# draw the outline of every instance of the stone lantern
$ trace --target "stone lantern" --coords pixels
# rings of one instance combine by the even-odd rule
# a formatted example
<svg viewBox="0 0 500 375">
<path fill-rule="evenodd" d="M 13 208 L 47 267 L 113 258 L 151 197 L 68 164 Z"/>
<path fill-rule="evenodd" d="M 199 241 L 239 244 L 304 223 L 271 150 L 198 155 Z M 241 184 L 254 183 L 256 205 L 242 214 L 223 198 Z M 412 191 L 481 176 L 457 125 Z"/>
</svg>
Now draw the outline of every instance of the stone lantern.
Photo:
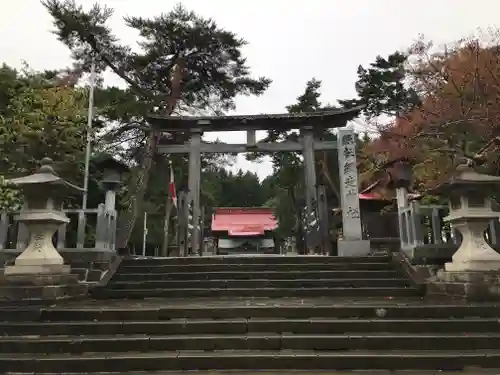
<svg viewBox="0 0 500 375">
<path fill-rule="evenodd" d="M 101 181 L 101 187 L 106 192 L 105 203 L 105 207 L 107 211 L 115 210 L 116 191 L 120 188 L 123 180 L 123 175 L 129 171 L 129 168 L 123 163 L 117 160 L 108 154 L 103 153 L 96 156 L 93 161 L 95 166 L 103 172 L 103 177 Z"/>
<path fill-rule="evenodd" d="M 403 159 L 399 159 L 388 165 L 393 167 L 393 172 L 391 177 L 393 186 L 396 188 L 401 188 L 408 189 L 411 185 L 413 172 L 412 169 L 412 165 L 409 160 Z"/>
<path fill-rule="evenodd" d="M 449 197 L 449 215 L 443 219 L 452 225 L 454 229 L 458 230 L 462 236 L 461 245 L 452 258 L 452 262 L 445 264 L 445 271 L 451 272 L 490 271 L 500 270 L 500 255 L 486 242 L 484 234 L 492 219 L 498 219 L 498 213 L 493 212 L 491 194 L 500 187 L 500 177 L 477 173 L 471 166 L 461 165 L 457 169 L 457 174 L 448 182 L 435 189 L 435 193 Z"/>
<path fill-rule="evenodd" d="M 71 222 L 62 210 L 62 202 L 70 190 L 82 191 L 84 190 L 67 182 L 58 176 L 52 168 L 53 161 L 45 157 L 41 162 L 41 166 L 34 174 L 19 178 L 11 179 L 10 182 L 23 192 L 25 199 L 25 204 L 20 214 L 16 218 L 17 222 L 25 224 L 31 236 L 27 247 L 15 260 L 14 265 L 5 267 L 5 276 L 66 275 L 70 274 L 70 266 L 64 264 L 64 260 L 53 245 L 52 239 L 59 226 Z"/>
</svg>

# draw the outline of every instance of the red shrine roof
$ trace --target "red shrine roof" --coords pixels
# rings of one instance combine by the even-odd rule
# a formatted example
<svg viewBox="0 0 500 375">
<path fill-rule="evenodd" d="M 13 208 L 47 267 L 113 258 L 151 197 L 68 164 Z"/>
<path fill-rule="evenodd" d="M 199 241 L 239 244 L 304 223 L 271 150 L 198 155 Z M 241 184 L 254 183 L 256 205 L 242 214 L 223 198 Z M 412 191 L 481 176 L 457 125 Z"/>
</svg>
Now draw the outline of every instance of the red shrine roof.
<svg viewBox="0 0 500 375">
<path fill-rule="evenodd" d="M 216 208 L 212 220 L 211 228 L 213 232 L 227 232 L 231 236 L 258 236 L 262 235 L 267 231 L 273 231 L 277 229 L 278 223 L 271 208 Z"/>
<path fill-rule="evenodd" d="M 359 193 L 359 200 L 363 200 L 368 201 L 368 200 L 375 201 L 391 201 L 396 199 L 395 192 L 394 188 L 389 190 L 384 187 L 384 183 L 379 179 L 364 189 Z M 408 199 L 417 199 L 421 198 L 421 194 L 413 193 L 408 193 Z"/>
</svg>

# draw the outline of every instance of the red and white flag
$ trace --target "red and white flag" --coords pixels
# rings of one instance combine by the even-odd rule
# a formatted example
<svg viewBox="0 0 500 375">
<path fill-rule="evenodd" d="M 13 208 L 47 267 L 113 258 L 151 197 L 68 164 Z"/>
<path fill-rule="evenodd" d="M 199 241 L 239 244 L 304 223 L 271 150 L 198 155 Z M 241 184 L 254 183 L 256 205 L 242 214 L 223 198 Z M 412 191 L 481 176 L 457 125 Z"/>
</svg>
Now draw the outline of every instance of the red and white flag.
<svg viewBox="0 0 500 375">
<path fill-rule="evenodd" d="M 170 162 L 169 160 L 170 170 L 170 177 L 169 190 L 170 196 L 172 200 L 174 206 L 177 208 L 177 199 L 175 183 L 174 178 L 174 173 L 171 160 Z"/>
</svg>

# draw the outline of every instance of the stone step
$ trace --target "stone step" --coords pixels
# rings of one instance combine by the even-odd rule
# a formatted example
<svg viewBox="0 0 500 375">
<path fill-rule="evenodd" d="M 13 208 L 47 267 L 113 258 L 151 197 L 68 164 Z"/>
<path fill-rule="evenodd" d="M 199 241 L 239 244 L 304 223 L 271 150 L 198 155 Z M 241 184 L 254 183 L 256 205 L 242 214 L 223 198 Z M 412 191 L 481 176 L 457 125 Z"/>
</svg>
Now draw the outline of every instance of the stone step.
<svg viewBox="0 0 500 375">
<path fill-rule="evenodd" d="M 313 334 L 330 334 L 383 333 L 432 334 L 448 333 L 452 334 L 491 333 L 500 333 L 500 318 L 429 319 L 346 319 L 324 318 L 302 319 L 279 319 L 271 318 L 255 319 L 235 318 L 233 319 L 203 320 L 199 319 L 191 320 L 184 319 L 140 321 L 78 321 L 68 322 L 64 321 L 50 322 L 0 322 L 0 336 L 8 337 L 15 336 L 40 336 L 103 335 L 161 335 L 170 334 L 174 335 L 219 334 L 276 333 Z"/>
<path fill-rule="evenodd" d="M 488 349 L 500 349 L 500 334 L 482 333 L 454 334 L 375 334 L 371 333 L 355 334 L 317 334 L 311 335 L 283 333 L 285 334 L 266 334 L 225 335 L 219 334 L 187 335 L 161 335 L 149 336 L 145 335 L 111 336 L 92 336 L 44 337 L 40 338 L 26 337 L 0 338 L 0 354 L 21 353 L 54 354 L 58 353 L 77 354 L 92 352 L 136 352 L 190 350 L 195 351 L 245 350 L 257 351 L 308 350 L 319 352 L 325 351 L 384 350 L 419 350 L 423 348 L 434 351 L 447 350 L 467 350 L 473 348 L 477 350 Z"/>
<path fill-rule="evenodd" d="M 113 299 L 154 298 L 174 298 L 207 297 L 215 298 L 226 297 L 283 298 L 298 297 L 318 297 L 331 296 L 338 297 L 385 296 L 389 297 L 402 296 L 415 296 L 419 293 L 418 289 L 410 287 L 339 287 L 295 288 L 272 288 L 227 288 L 219 289 L 203 288 L 169 289 L 164 288 L 150 289 L 121 289 L 97 288 L 92 291 L 92 297 L 102 299 Z"/>
<path fill-rule="evenodd" d="M 286 374 L 305 375 L 437 375 L 458 375 L 462 374 L 473 375 L 498 375 L 498 369 L 482 369 L 475 367 L 468 367 L 463 370 L 455 371 L 443 371 L 439 370 L 438 374 L 435 370 L 352 370 L 338 371 L 334 370 L 330 371 L 326 370 L 290 370 L 282 371 L 278 370 L 274 371 L 264 370 L 241 371 L 237 370 L 211 371 L 212 370 L 202 371 L 196 371 L 195 375 L 282 375 Z M 151 371 L 127 372 L 127 375 L 185 375 L 189 373 L 184 371 L 170 371 Z M 123 375 L 123 372 L 107 372 L 106 375 Z M 104 373 L 93 372 L 88 372 L 84 375 L 104 375 Z M 16 375 L 33 375 L 33 372 L 24 373 L 19 371 Z M 80 372 L 65 372 L 66 375 L 75 374 L 82 375 Z M 48 375 L 62 375 L 59 373 L 44 373 Z"/>
<path fill-rule="evenodd" d="M 119 290 L 126 289 L 132 290 L 141 289 L 156 289 L 160 288 L 165 289 L 209 289 L 254 288 L 309 288 L 362 287 L 402 287 L 409 286 L 408 280 L 402 278 L 386 279 L 361 279 L 284 279 L 286 280 L 274 279 L 270 280 L 264 279 L 242 280 L 233 280 L 229 279 L 223 280 L 194 280 L 190 281 L 186 280 L 179 281 L 163 280 L 127 281 L 129 282 L 122 281 L 110 283 L 107 288 Z"/>
<path fill-rule="evenodd" d="M 69 307 L 23 308 L 0 309 L 0 322 L 30 322 L 121 321 L 158 321 L 176 319 L 261 319 L 265 318 L 280 319 L 299 319 L 322 318 L 351 319 L 441 319 L 484 318 L 495 318 L 500 320 L 500 305 L 490 304 L 450 305 L 443 305 L 435 304 L 423 305 L 406 301 L 401 302 L 388 300 L 386 304 L 382 302 L 375 302 L 363 304 L 350 303 L 344 300 L 339 300 L 337 304 L 329 302 L 323 305 L 311 306 L 306 299 L 302 305 L 289 306 L 274 300 L 267 302 L 263 301 L 261 307 L 258 298 L 253 305 L 246 306 L 247 302 L 235 301 L 234 306 L 223 306 L 207 301 L 200 300 L 192 304 L 184 303 L 174 300 L 160 300 L 157 305 L 149 307 L 124 301 L 128 306 L 100 305 L 97 300 L 95 307 L 80 305 Z"/>
<path fill-rule="evenodd" d="M 170 265 L 141 265 L 138 263 L 121 264 L 118 273 L 174 273 L 191 272 L 196 273 L 200 272 L 231 271 L 313 271 L 326 270 L 324 271 L 341 270 L 362 271 L 369 270 L 393 270 L 394 265 L 390 263 L 300 263 L 278 264 L 268 264 L 264 263 L 246 264 L 239 263 L 235 264 L 192 264 Z"/>
<path fill-rule="evenodd" d="M 73 372 L 77 369 L 80 373 L 99 372 L 110 372 L 179 370 L 250 370 L 257 369 L 261 370 L 294 369 L 335 370 L 418 369 L 460 370 L 467 367 L 500 368 L 500 350 L 419 351 L 337 351 L 333 352 L 301 351 L 254 351 L 238 350 L 206 352 L 181 350 L 168 352 L 161 351 L 141 353 L 114 353 L 106 352 L 78 354 L 37 355 L 4 353 L 0 354 L 0 372 L 32 372 L 36 368 L 36 373 Z"/>
<path fill-rule="evenodd" d="M 391 261 L 391 257 L 387 256 L 372 256 L 348 257 L 326 256 L 292 256 L 271 255 L 267 256 L 215 256 L 193 257 L 172 257 L 168 258 L 158 257 L 149 257 L 125 258 L 121 264 L 129 265 L 138 264 L 143 266 L 148 265 L 182 265 L 205 264 L 293 264 L 316 263 L 370 263 L 382 263 Z"/>
<path fill-rule="evenodd" d="M 274 280 L 277 279 L 292 279 L 298 276 L 303 279 L 326 279 L 330 278 L 341 279 L 354 279 L 358 278 L 379 279 L 388 279 L 401 277 L 401 273 L 394 270 L 365 270 L 361 272 L 357 271 L 333 271 L 329 270 L 303 271 L 299 273 L 296 271 L 230 271 L 208 272 L 199 272 L 159 273 L 123 273 L 121 271 L 113 276 L 113 281 L 168 280 L 239 280 L 262 279 Z"/>
</svg>

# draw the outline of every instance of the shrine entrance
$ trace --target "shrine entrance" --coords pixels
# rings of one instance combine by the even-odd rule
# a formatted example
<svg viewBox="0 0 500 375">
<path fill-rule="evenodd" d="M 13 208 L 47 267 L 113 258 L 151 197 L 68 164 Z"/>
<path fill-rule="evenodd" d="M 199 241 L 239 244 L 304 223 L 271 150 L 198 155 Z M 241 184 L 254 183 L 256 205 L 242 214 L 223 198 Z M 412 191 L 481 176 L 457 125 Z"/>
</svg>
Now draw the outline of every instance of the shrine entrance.
<svg viewBox="0 0 500 375">
<path fill-rule="evenodd" d="M 264 153 L 287 152 L 301 152 L 304 160 L 304 169 L 306 208 L 305 206 L 306 248 L 311 249 L 320 246 L 322 253 L 329 253 L 330 239 L 328 224 L 329 213 L 319 208 L 318 202 L 318 187 L 316 182 L 315 151 L 324 150 L 338 150 L 341 191 L 341 201 L 343 217 L 343 242 L 351 242 L 342 247 L 339 240 L 339 255 L 359 255 L 366 250 L 359 249 L 359 244 L 353 247 L 353 241 L 361 241 L 361 228 L 358 189 L 358 180 L 356 160 L 356 144 L 353 130 L 345 128 L 346 124 L 360 112 L 360 108 L 293 114 L 218 116 L 171 116 L 151 115 L 147 119 L 159 132 L 189 134 L 189 141 L 183 144 L 159 145 L 157 151 L 166 154 L 189 154 L 188 191 L 185 204 L 185 212 L 179 214 L 184 216 L 184 230 L 188 231 L 192 252 L 198 253 L 202 242 L 202 229 L 200 225 L 201 210 L 200 201 L 201 153 L 230 153 L 234 154 L 254 152 Z M 247 131 L 246 144 L 207 143 L 202 141 L 202 135 L 207 132 L 226 132 L 229 131 Z M 256 142 L 256 130 L 272 130 L 281 131 L 300 130 L 300 141 L 268 142 Z M 314 134 L 319 130 L 331 129 L 340 127 L 337 142 L 317 140 Z"/>
</svg>

